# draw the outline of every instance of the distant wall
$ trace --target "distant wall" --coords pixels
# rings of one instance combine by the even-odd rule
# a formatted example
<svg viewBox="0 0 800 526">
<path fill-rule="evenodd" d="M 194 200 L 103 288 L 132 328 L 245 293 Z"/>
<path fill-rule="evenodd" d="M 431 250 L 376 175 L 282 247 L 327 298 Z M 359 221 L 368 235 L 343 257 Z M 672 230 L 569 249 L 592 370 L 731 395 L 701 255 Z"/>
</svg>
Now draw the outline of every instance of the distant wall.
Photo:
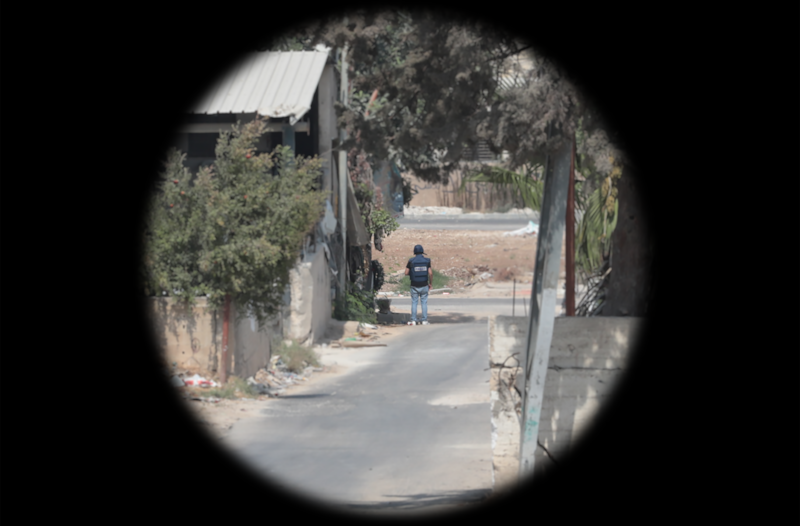
<svg viewBox="0 0 800 526">
<path fill-rule="evenodd" d="M 467 183 L 463 193 L 459 193 L 458 189 L 461 184 L 462 179 L 468 171 L 465 166 L 452 172 L 449 176 L 448 184 L 436 184 L 427 182 L 418 178 L 411 173 L 404 173 L 403 177 L 408 180 L 411 185 L 412 190 L 417 192 L 412 198 L 409 206 L 422 207 L 430 206 L 441 207 L 459 207 L 471 211 L 488 212 L 505 204 L 508 208 L 514 205 L 514 195 L 513 191 L 494 188 L 490 183 Z M 521 202 L 515 204 L 521 206 Z"/>
<path fill-rule="evenodd" d="M 543 447 L 537 447 L 534 462 L 534 474 L 541 474 L 554 467 L 551 457 L 558 461 L 587 428 L 626 367 L 630 348 L 635 342 L 644 319 L 625 317 L 556 317 L 545 384 L 538 439 Z M 522 393 L 524 389 L 524 376 L 519 365 L 525 361 L 528 324 L 528 317 L 493 316 L 489 320 L 489 349 L 491 374 L 493 446 L 496 489 L 500 489 L 516 481 L 519 467 L 519 440 Z"/>
</svg>

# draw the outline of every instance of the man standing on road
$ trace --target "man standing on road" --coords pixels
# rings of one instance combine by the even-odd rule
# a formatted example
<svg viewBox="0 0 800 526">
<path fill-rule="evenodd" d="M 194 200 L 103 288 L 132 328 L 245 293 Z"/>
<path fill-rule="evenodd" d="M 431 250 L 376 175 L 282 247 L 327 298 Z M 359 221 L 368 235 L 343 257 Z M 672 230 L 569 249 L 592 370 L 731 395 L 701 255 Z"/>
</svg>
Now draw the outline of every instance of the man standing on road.
<svg viewBox="0 0 800 526">
<path fill-rule="evenodd" d="M 423 247 L 417 244 L 414 248 L 414 257 L 410 258 L 405 269 L 405 275 L 410 276 L 410 289 L 412 300 L 412 305 L 411 320 L 408 325 L 417 325 L 417 305 L 419 300 L 421 300 L 422 312 L 422 325 L 428 325 L 427 316 L 427 305 L 428 293 L 431 288 L 432 280 L 432 273 L 431 260 L 425 257 Z"/>
</svg>

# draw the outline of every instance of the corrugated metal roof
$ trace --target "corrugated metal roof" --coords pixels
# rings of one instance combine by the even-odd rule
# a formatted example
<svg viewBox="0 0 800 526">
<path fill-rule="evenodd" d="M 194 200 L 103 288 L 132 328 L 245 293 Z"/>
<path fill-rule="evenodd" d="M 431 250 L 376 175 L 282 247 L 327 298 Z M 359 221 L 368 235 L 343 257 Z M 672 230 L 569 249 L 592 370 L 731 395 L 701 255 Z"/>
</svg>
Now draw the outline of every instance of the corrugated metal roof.
<svg viewBox="0 0 800 526">
<path fill-rule="evenodd" d="M 229 74 L 219 80 L 192 112 L 200 114 L 239 113 L 257 113 L 265 117 L 278 118 L 289 117 L 292 125 L 310 110 L 313 98 L 328 57 L 328 51 L 297 51 L 295 52 L 262 52 L 250 54 L 231 70 Z"/>
</svg>

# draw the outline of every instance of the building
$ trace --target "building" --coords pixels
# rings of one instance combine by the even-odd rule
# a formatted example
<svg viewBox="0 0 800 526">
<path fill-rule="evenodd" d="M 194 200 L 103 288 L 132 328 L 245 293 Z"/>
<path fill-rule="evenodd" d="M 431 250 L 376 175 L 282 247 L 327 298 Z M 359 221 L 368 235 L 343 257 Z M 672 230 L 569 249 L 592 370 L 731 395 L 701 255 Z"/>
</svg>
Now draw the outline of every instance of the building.
<svg viewBox="0 0 800 526">
<path fill-rule="evenodd" d="M 339 91 L 334 59 L 329 49 L 320 47 L 315 51 L 259 52 L 248 55 L 219 80 L 188 114 L 175 139 L 176 148 L 187 154 L 186 165 L 194 174 L 201 166 L 213 164 L 215 146 L 220 132 L 228 130 L 238 122 L 244 124 L 260 116 L 267 119 L 268 132 L 258 146 L 258 151 L 267 152 L 280 145 L 288 145 L 300 156 L 318 156 L 323 160 L 320 187 L 327 195 L 326 214 L 306 240 L 292 276 L 292 284 L 285 297 L 286 313 L 281 321 L 284 337 L 310 343 L 324 335 L 331 316 L 332 301 L 338 293 L 338 274 L 341 267 L 346 269 L 347 253 L 343 248 L 339 200 L 338 152 L 334 149 L 339 135 L 334 107 Z M 365 246 L 370 241 L 360 215 L 350 183 L 347 193 L 347 241 L 350 246 Z"/>
</svg>

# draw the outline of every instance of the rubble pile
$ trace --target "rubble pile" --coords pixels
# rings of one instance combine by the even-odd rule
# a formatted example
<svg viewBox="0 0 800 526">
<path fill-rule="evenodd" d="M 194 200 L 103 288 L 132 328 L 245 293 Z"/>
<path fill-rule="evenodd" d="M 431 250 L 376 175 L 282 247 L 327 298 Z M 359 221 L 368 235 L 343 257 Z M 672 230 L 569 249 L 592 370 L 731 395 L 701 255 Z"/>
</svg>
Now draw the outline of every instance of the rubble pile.
<svg viewBox="0 0 800 526">
<path fill-rule="evenodd" d="M 308 366 L 299 374 L 291 372 L 281 360 L 279 356 L 273 356 L 268 366 L 257 371 L 255 375 L 246 379 L 247 383 L 255 388 L 259 395 L 265 395 L 271 397 L 276 397 L 283 393 L 288 386 L 301 382 L 305 382 L 312 373 L 322 371 L 321 367 Z M 189 376 L 189 371 L 178 371 L 174 362 L 171 370 L 167 371 L 170 377 L 170 383 L 176 387 L 198 387 L 202 388 L 221 387 L 219 383 L 196 374 Z M 186 399 L 205 402 L 218 403 L 221 398 L 198 396 L 185 390 L 181 395 Z"/>
<path fill-rule="evenodd" d="M 486 281 L 494 277 L 497 270 L 485 265 L 480 265 L 472 268 L 464 267 L 453 267 L 443 270 L 442 274 L 456 280 L 451 284 L 456 287 L 467 286 L 476 283 Z"/>
<path fill-rule="evenodd" d="M 360 322 L 355 332 L 351 333 L 353 336 L 347 336 L 329 343 L 332 348 L 361 347 L 386 346 L 386 344 L 378 343 L 379 338 L 378 331 L 379 327 L 376 325 Z"/>
<path fill-rule="evenodd" d="M 212 380 L 207 379 L 197 374 L 190 376 L 190 371 L 177 369 L 177 364 L 173 362 L 171 369 L 166 371 L 169 376 L 169 380 L 172 385 L 177 388 L 194 387 L 208 388 L 221 386 L 220 384 Z M 184 389 L 180 389 L 182 397 L 187 400 L 215 403 L 219 402 L 221 398 L 213 397 L 206 397 L 198 396 Z"/>
<path fill-rule="evenodd" d="M 282 361 L 280 356 L 273 356 L 268 367 L 259 369 L 254 376 L 247 379 L 248 384 L 252 385 L 258 390 L 259 394 L 275 397 L 280 396 L 288 386 L 301 382 L 306 382 L 313 372 L 319 372 L 324 369 L 320 367 L 307 366 L 299 375 L 288 370 L 287 366 Z"/>
</svg>

